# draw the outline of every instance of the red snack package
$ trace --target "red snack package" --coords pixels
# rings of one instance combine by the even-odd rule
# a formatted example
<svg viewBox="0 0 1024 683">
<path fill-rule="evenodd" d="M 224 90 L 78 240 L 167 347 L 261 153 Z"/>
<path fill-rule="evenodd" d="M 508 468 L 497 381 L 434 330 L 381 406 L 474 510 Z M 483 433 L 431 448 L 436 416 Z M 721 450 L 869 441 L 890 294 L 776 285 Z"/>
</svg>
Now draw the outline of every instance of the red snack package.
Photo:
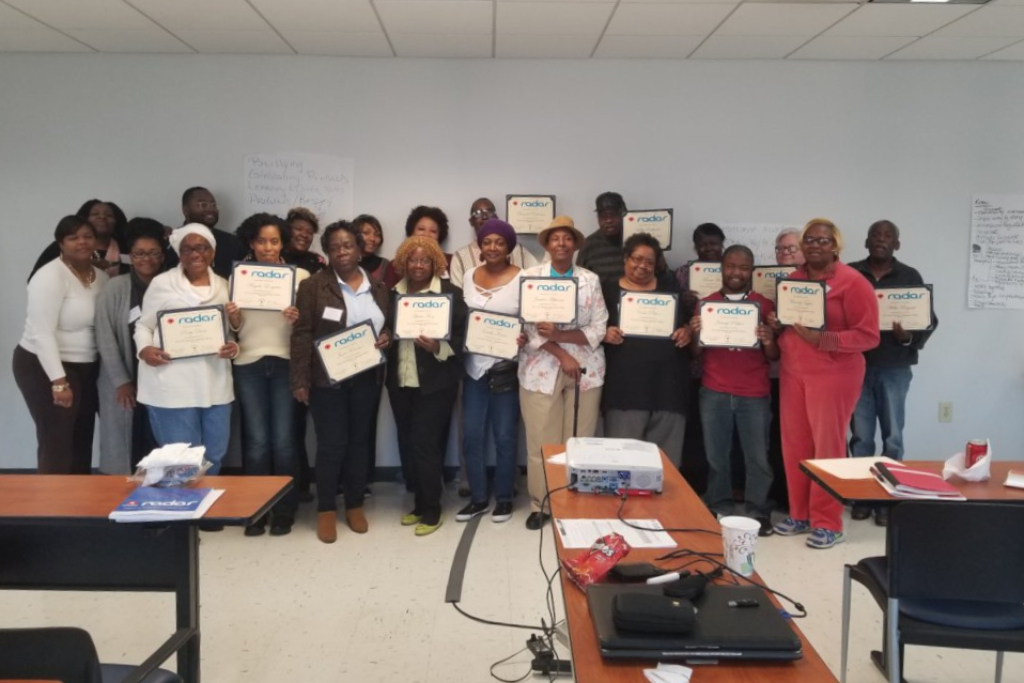
<svg viewBox="0 0 1024 683">
<path fill-rule="evenodd" d="M 587 552 L 571 559 L 562 561 L 563 568 L 572 580 L 581 590 L 586 591 L 586 587 L 603 579 L 620 560 L 629 554 L 631 548 L 621 535 L 613 533 L 598 539 Z"/>
</svg>

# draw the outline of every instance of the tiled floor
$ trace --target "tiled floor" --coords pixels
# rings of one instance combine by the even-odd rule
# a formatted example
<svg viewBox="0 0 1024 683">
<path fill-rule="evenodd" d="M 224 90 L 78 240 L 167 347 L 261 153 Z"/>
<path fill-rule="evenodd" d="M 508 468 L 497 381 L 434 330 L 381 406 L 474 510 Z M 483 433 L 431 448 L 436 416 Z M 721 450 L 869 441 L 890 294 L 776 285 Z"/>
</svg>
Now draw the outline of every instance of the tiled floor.
<svg viewBox="0 0 1024 683">
<path fill-rule="evenodd" d="M 399 485 L 377 483 L 367 508 L 371 531 L 360 537 L 341 525 L 337 544 L 321 545 L 314 536 L 312 510 L 307 506 L 291 536 L 245 538 L 239 528 L 202 536 L 201 573 L 204 682 L 209 683 L 334 683 L 340 681 L 412 683 L 474 683 L 488 681 L 490 665 L 522 649 L 529 631 L 477 624 L 457 613 L 444 599 L 450 565 L 463 528 L 453 517 L 464 501 L 449 493 L 444 526 L 432 536 L 415 538 L 411 527 L 401 527 L 397 521 L 410 502 Z M 170 595 L 2 592 L 0 596 L 0 627 L 20 625 L 80 625 L 91 632 L 105 661 L 142 661 L 173 628 L 173 603 Z M 806 549 L 803 537 L 761 539 L 758 550 L 758 569 L 768 584 L 804 603 L 810 614 L 800 625 L 833 671 L 838 672 L 842 563 L 883 552 L 884 532 L 869 521 L 848 523 L 846 543 L 826 552 Z M 546 615 L 544 579 L 538 566 L 539 534 L 525 530 L 525 501 L 520 501 L 515 517 L 505 525 L 482 520 L 471 553 L 460 607 L 475 615 L 492 620 L 538 624 Z M 907 679 L 912 683 L 975 683 L 990 680 L 994 670 L 994 654 L 925 648 L 908 648 Z M 883 679 L 867 661 L 867 651 L 880 642 L 881 616 L 867 592 L 855 585 L 849 682 L 881 683 Z M 1024 683 L 1024 656 L 1007 654 L 1004 683 Z M 497 671 L 503 678 L 519 678 L 528 668 L 529 653 L 522 653 Z M 548 568 L 555 566 L 548 528 L 541 549 Z M 696 683 L 715 681 L 714 669 L 698 669 Z"/>
</svg>

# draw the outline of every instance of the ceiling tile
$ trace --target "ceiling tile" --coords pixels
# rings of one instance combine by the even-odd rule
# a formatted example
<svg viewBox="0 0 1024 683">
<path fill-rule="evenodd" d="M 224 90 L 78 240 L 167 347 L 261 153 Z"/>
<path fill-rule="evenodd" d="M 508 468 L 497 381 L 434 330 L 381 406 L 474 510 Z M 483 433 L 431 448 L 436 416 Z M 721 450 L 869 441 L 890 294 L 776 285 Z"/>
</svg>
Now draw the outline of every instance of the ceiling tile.
<svg viewBox="0 0 1024 683">
<path fill-rule="evenodd" d="M 916 40 L 914 36 L 897 37 L 889 36 L 835 36 L 825 35 L 814 39 L 791 55 L 790 59 L 845 60 L 878 60 Z"/>
<path fill-rule="evenodd" d="M 865 4 L 824 33 L 830 36 L 924 36 L 961 17 L 977 9 L 977 5 L 961 4 L 949 4 L 951 5 L 916 3 L 912 4 Z"/>
<path fill-rule="evenodd" d="M 138 30 L 104 30 L 86 29 L 68 30 L 69 34 L 97 50 L 103 52 L 146 53 L 193 53 L 192 49 L 162 29 L 154 27 L 150 29 Z"/>
<path fill-rule="evenodd" d="M 1001 37 L 952 37 L 933 35 L 922 38 L 890 56 L 885 60 L 972 60 L 988 54 L 1014 43 L 1017 39 Z"/>
<path fill-rule="evenodd" d="M 57 29 L 86 28 L 107 30 L 153 28 L 152 22 L 121 0 L 4 0 L 9 4 Z"/>
<path fill-rule="evenodd" d="M 1012 5 L 1024 5 L 1024 0 L 991 0 L 987 5 L 1001 6 Z"/>
<path fill-rule="evenodd" d="M 576 59 L 585 59 L 590 57 L 597 40 L 597 36 L 569 35 L 560 36 L 546 35 L 498 35 L 496 39 L 495 56 L 499 58 Z"/>
<path fill-rule="evenodd" d="M 1024 61 L 1024 40 L 1010 45 L 1009 47 L 999 50 L 982 58 L 984 60 L 992 60 L 997 61 L 1001 60 Z"/>
<path fill-rule="evenodd" d="M 718 4 L 622 4 L 617 9 L 606 31 L 607 35 L 648 36 L 667 35 L 706 36 L 712 32 L 730 12 L 735 5 Z"/>
<path fill-rule="evenodd" d="M 460 34 L 388 33 L 398 57 L 488 58 L 493 55 L 493 37 L 489 34 Z"/>
<path fill-rule="evenodd" d="M 997 6 L 993 7 L 983 7 L 935 33 L 935 35 L 965 37 L 1015 37 L 1024 38 L 1024 7 Z"/>
<path fill-rule="evenodd" d="M 507 2 L 515 4 L 518 3 L 531 3 L 556 4 L 568 2 L 575 3 L 594 3 L 615 4 L 616 0 L 496 0 L 499 5 L 503 4 Z M 648 2 L 652 0 L 638 0 L 641 1 Z M 660 2 L 668 0 L 656 0 Z M 729 0 L 732 2 L 736 2 L 736 0 Z M 486 0 L 490 2 L 495 0 Z"/>
<path fill-rule="evenodd" d="M 349 57 L 390 57 L 394 55 L 383 32 L 370 33 L 291 31 L 287 31 L 282 34 L 299 54 L 344 56 Z"/>
<path fill-rule="evenodd" d="M 718 29 L 715 34 L 719 36 L 812 36 L 820 33 L 857 7 L 854 3 L 824 4 L 777 3 L 779 4 L 742 4 Z"/>
<path fill-rule="evenodd" d="M 11 7 L 4 4 L 0 3 L 0 30 L 21 28 L 38 29 L 45 28 L 40 22 Z"/>
<path fill-rule="evenodd" d="M 599 58 L 679 59 L 686 58 L 699 45 L 703 38 L 699 36 L 666 36 L 604 35 L 594 55 Z"/>
<path fill-rule="evenodd" d="M 192 30 L 179 30 L 173 31 L 179 38 L 200 53 L 265 54 L 293 54 L 293 50 L 275 33 L 269 29 L 259 31 Z"/>
<path fill-rule="evenodd" d="M 738 4 L 737 0 L 620 0 L 620 6 L 630 4 L 650 4 L 653 2 L 657 4 L 723 4 L 733 6 Z M 843 0 L 842 1 L 847 2 L 850 0 Z"/>
<path fill-rule="evenodd" d="M 375 5 L 380 15 L 387 33 L 422 34 L 490 34 L 493 29 L 493 4 L 471 0 L 379 0 Z"/>
<path fill-rule="evenodd" d="M 44 27 L 14 29 L 4 28 L 0 29 L 0 52 L 93 52 L 90 48 L 66 36 L 55 30 Z"/>
<path fill-rule="evenodd" d="M 299 2 L 292 0 L 249 0 L 271 25 L 283 32 L 290 30 L 318 32 L 338 32 L 369 33 L 380 32 L 381 28 L 369 0 L 303 0 Z"/>
<path fill-rule="evenodd" d="M 693 58 L 710 59 L 780 59 L 791 53 L 808 39 L 802 36 L 727 36 L 711 35 L 693 55 Z"/>
<path fill-rule="evenodd" d="M 123 0 L 138 9 L 164 27 L 173 30 L 182 29 L 204 31 L 261 31 L 267 28 L 266 21 L 244 0 Z"/>
<path fill-rule="evenodd" d="M 607 3 L 539 2 L 500 2 L 497 9 L 496 31 L 498 35 L 580 35 L 592 37 L 592 46 L 598 36 L 607 24 L 614 5 Z"/>
</svg>

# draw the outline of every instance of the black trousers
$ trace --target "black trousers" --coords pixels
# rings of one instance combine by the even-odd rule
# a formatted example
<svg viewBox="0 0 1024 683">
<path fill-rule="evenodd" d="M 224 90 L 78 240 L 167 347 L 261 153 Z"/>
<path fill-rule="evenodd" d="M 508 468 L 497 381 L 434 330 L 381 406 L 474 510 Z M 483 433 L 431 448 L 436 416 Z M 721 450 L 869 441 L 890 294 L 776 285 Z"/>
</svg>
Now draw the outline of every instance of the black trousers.
<svg viewBox="0 0 1024 683">
<path fill-rule="evenodd" d="M 781 437 L 781 409 L 778 378 L 771 378 L 772 419 L 770 429 L 768 456 L 768 461 L 773 473 L 773 483 L 769 495 L 775 502 L 775 508 L 788 511 L 789 507 L 787 482 L 783 460 Z"/>
<path fill-rule="evenodd" d="M 365 372 L 329 388 L 314 387 L 310 389 L 309 411 L 312 417 L 317 440 L 316 471 L 317 506 L 319 512 L 337 510 L 336 498 L 339 480 L 342 486 L 346 509 L 362 508 L 367 480 L 368 451 L 370 447 L 371 431 L 376 429 L 377 409 L 373 399 L 378 395 L 376 373 Z"/>
<path fill-rule="evenodd" d="M 87 474 L 91 472 L 93 438 L 98 404 L 97 380 L 99 363 L 62 363 L 73 395 L 73 404 L 67 408 L 54 405 L 52 385 L 37 356 L 18 345 L 13 354 L 12 368 L 16 383 L 24 398 L 36 428 L 38 470 L 40 474 Z"/>
<path fill-rule="evenodd" d="M 415 500 L 415 511 L 421 515 L 423 523 L 433 525 L 440 521 L 443 486 L 443 465 L 445 453 L 445 441 L 457 392 L 457 384 L 442 390 L 426 394 L 417 388 L 389 389 L 389 396 L 395 419 L 401 460 L 404 474 L 409 470 L 412 477 Z M 407 484 L 410 478 L 406 475 Z"/>
</svg>

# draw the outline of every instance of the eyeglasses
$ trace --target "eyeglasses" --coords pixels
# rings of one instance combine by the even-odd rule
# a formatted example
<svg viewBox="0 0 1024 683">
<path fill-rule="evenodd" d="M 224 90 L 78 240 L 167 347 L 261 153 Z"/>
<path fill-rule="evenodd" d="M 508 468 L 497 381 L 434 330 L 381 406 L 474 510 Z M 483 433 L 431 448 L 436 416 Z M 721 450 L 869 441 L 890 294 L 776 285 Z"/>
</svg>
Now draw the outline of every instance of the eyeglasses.
<svg viewBox="0 0 1024 683">
<path fill-rule="evenodd" d="M 821 237 L 805 236 L 802 241 L 804 245 L 810 246 L 815 245 L 823 247 L 827 246 L 833 243 L 834 239 L 830 237 Z"/>
<path fill-rule="evenodd" d="M 775 246 L 775 254 L 794 254 L 799 251 L 799 247 L 795 245 L 788 246 Z"/>
<path fill-rule="evenodd" d="M 211 202 L 203 201 L 199 201 L 195 203 L 197 207 L 202 210 L 209 209 L 216 209 L 218 206 L 216 201 L 209 201 Z"/>
<path fill-rule="evenodd" d="M 152 251 L 131 252 L 130 257 L 134 260 L 157 260 L 163 258 L 163 252 L 158 250 Z"/>
<path fill-rule="evenodd" d="M 472 210 L 470 216 L 473 218 L 488 218 L 493 217 L 497 214 L 494 210 L 488 209 L 476 209 Z"/>
<path fill-rule="evenodd" d="M 183 256 L 189 255 L 193 253 L 201 255 L 204 255 L 212 250 L 212 246 L 205 245 L 187 246 L 182 246 L 180 249 L 180 255 Z"/>
<path fill-rule="evenodd" d="M 628 258 L 631 263 L 636 267 L 645 267 L 653 270 L 656 264 L 654 260 L 649 259 L 639 256 L 629 256 Z"/>
<path fill-rule="evenodd" d="M 433 265 L 433 259 L 414 259 L 410 258 L 407 262 L 407 266 L 417 266 L 422 267 L 429 266 Z"/>
</svg>

